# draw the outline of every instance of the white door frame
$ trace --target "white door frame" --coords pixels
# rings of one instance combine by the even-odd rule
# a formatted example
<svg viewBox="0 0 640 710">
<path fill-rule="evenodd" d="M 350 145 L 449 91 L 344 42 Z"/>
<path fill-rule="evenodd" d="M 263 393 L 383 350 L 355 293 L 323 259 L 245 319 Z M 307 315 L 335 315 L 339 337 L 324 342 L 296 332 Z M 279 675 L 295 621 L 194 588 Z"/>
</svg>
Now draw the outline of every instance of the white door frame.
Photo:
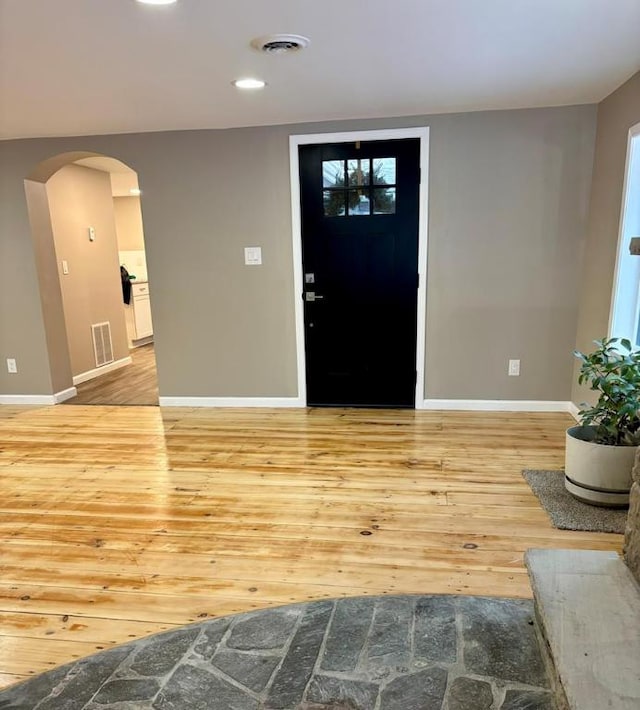
<svg viewBox="0 0 640 710">
<path fill-rule="evenodd" d="M 303 280 L 302 257 L 302 236 L 299 169 L 299 147 L 303 145 L 363 141 L 395 140 L 409 138 L 418 138 L 420 142 L 420 157 L 421 179 L 419 195 L 419 229 L 418 264 L 419 284 L 417 294 L 416 386 L 415 397 L 415 409 L 424 409 L 426 313 L 428 215 L 429 139 L 429 127 L 413 127 L 407 128 L 299 135 L 290 135 L 290 168 L 293 258 L 298 390 L 298 406 L 307 406 L 305 345 L 304 336 Z"/>
</svg>

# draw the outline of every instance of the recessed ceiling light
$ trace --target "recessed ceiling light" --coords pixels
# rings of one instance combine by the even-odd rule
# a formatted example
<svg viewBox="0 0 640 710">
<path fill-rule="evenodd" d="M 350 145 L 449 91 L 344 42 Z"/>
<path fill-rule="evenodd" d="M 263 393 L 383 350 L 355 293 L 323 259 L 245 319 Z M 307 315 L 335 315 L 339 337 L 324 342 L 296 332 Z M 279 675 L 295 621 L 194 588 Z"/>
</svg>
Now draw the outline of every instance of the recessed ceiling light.
<svg viewBox="0 0 640 710">
<path fill-rule="evenodd" d="M 138 188 L 131 188 L 129 191 L 130 194 L 136 196 L 137 196 L 141 195 L 141 190 Z"/>
<path fill-rule="evenodd" d="M 250 90 L 261 89 L 265 87 L 267 83 L 262 80 L 254 78 L 245 78 L 241 79 L 237 79 L 232 82 L 236 88 Z"/>
<path fill-rule="evenodd" d="M 144 4 L 157 5 L 168 5 L 177 2 L 177 0 L 136 0 L 139 2 Z"/>
</svg>

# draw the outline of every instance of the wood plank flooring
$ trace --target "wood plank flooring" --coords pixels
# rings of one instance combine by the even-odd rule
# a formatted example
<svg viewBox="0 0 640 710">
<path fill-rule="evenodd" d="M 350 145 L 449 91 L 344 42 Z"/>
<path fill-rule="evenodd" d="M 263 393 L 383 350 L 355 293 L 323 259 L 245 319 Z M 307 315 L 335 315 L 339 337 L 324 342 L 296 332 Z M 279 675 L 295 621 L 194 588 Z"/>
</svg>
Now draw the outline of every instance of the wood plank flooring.
<svg viewBox="0 0 640 710">
<path fill-rule="evenodd" d="M 78 395 L 64 404 L 83 405 L 131 405 L 136 406 L 145 405 L 149 406 L 158 405 L 158 387 L 155 355 L 153 343 L 130 350 L 132 364 L 105 374 L 76 386 Z"/>
<path fill-rule="evenodd" d="M 522 558 L 527 547 L 621 550 L 622 536 L 554 530 L 520 473 L 523 468 L 559 469 L 563 464 L 564 430 L 573 421 L 565 414 L 468 413 L 330 409 L 252 410 L 82 406 L 33 408 L 1 407 L 0 415 L 0 686 L 115 644 L 208 617 L 324 597 L 397 593 L 452 593 L 528 597 L 531 593 Z"/>
</svg>

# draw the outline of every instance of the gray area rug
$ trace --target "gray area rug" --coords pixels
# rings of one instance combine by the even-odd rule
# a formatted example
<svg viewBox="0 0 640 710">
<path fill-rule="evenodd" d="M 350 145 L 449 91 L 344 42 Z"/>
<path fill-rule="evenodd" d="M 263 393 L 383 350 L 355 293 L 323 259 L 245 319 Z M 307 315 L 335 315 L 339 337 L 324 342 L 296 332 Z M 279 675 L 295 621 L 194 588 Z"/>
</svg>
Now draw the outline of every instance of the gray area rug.
<svg viewBox="0 0 640 710">
<path fill-rule="evenodd" d="M 577 500 L 564 488 L 564 472 L 560 471 L 530 470 L 523 470 L 523 476 L 539 500 L 542 506 L 549 516 L 554 527 L 561 529 L 594 532 L 603 532 L 624 534 L 627 516 L 627 509 L 613 509 L 588 505 Z"/>
</svg>

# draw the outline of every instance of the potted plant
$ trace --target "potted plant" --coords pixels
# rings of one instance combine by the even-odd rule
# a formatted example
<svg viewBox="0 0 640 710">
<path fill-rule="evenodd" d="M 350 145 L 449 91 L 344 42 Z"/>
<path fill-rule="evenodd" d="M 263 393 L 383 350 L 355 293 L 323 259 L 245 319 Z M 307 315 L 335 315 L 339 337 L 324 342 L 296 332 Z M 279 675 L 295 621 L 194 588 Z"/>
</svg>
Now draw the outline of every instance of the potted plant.
<svg viewBox="0 0 640 710">
<path fill-rule="evenodd" d="M 581 425 L 571 427 L 566 434 L 565 486 L 573 496 L 587 503 L 604 506 L 621 507 L 628 505 L 632 471 L 636 450 L 640 443 L 640 354 L 627 339 L 612 338 L 595 341 L 597 348 L 587 355 L 576 350 L 575 355 L 581 362 L 578 384 L 588 384 L 590 389 L 599 393 L 597 402 L 592 406 L 584 404 L 579 413 Z"/>
</svg>

